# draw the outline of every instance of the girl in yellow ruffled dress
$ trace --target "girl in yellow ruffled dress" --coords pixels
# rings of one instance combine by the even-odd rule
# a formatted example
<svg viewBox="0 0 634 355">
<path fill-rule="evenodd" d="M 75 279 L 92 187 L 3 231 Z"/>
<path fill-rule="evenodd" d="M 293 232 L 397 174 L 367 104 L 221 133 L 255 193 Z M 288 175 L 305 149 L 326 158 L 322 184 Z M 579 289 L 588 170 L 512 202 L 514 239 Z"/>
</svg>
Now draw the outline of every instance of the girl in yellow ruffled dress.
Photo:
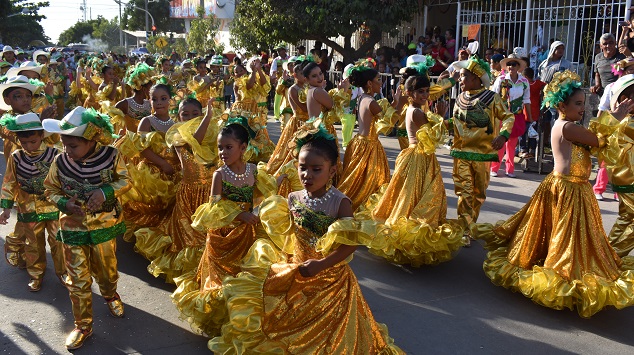
<svg viewBox="0 0 634 355">
<path fill-rule="evenodd" d="M 172 294 L 173 301 L 181 314 L 181 318 L 188 321 L 195 332 L 211 336 L 219 334 L 221 325 L 228 319 L 223 295 L 222 281 L 227 275 L 234 276 L 240 271 L 240 262 L 255 240 L 257 235 L 265 235 L 261 227 L 258 216 L 253 213 L 253 209 L 263 197 L 267 197 L 273 194 L 276 188 L 275 180 L 265 172 L 264 164 L 257 166 L 245 161 L 245 154 L 249 140 L 255 136 L 249 130 L 246 117 L 230 117 L 218 136 L 218 154 L 224 165 L 214 172 L 209 202 L 201 205 L 194 213 L 192 227 L 200 233 L 208 233 L 203 254 L 197 269 L 174 279 L 178 289 Z"/>
<path fill-rule="evenodd" d="M 177 88 L 183 76 L 181 71 L 172 69 L 172 64 L 169 58 L 163 56 L 157 60 L 157 68 L 158 74 L 154 77 L 154 81 L 158 83 L 159 82 L 166 84 L 174 88 Z M 206 102 L 205 100 L 200 102 Z"/>
<path fill-rule="evenodd" d="M 57 118 L 61 120 L 64 116 L 64 101 L 66 81 L 67 78 L 65 74 L 66 70 L 64 63 L 60 63 L 54 60 L 48 64 L 49 70 L 48 77 L 49 75 L 49 82 L 51 82 L 53 86 L 53 99 L 57 108 Z"/>
<path fill-rule="evenodd" d="M 240 64 L 236 65 L 235 70 L 236 80 L 235 78 L 234 89 L 236 100 L 232 106 L 231 110 L 238 112 L 247 112 L 243 115 L 249 119 L 249 127 L 256 132 L 256 137 L 249 143 L 254 149 L 255 153 L 247 159 L 251 162 L 268 162 L 275 148 L 275 144 L 271 141 L 266 127 L 268 111 L 267 102 L 267 98 L 271 88 L 269 77 L 265 74 L 262 68 L 259 57 L 252 57 L 247 63 L 246 68 Z"/>
<path fill-rule="evenodd" d="M 125 97 L 126 88 L 125 87 L 125 81 L 121 81 L 115 73 L 114 68 L 106 64 L 101 70 L 103 81 L 100 85 L 95 97 L 100 106 L 100 109 L 103 113 L 108 111 L 102 107 L 107 107 L 114 105 Z"/>
<path fill-rule="evenodd" d="M 208 70 L 206 65 L 206 61 L 202 58 L 197 58 L 195 62 L 197 74 L 187 83 L 187 88 L 196 95 L 196 99 L 200 102 L 205 104 L 209 101 L 211 97 L 211 93 L 210 88 L 212 84 L 212 80 L 208 75 Z"/>
<path fill-rule="evenodd" d="M 286 173 L 284 168 L 288 163 L 294 160 L 293 152 L 289 145 L 292 141 L 297 130 L 301 126 L 307 121 L 309 117 L 307 111 L 306 101 L 302 99 L 305 81 L 305 78 L 302 73 L 302 66 L 299 61 L 293 68 L 294 72 L 293 75 L 295 82 L 288 90 L 288 102 L 293 111 L 293 116 L 287 121 L 281 134 L 272 156 L 267 165 L 267 171 L 274 176 L 279 176 Z"/>
<path fill-rule="evenodd" d="M 372 241 L 376 225 L 368 222 L 361 222 L 353 220 L 351 201 L 342 193 L 330 184 L 337 170 L 337 152 L 336 141 L 322 125 L 316 132 L 301 135 L 302 139 L 296 141 L 299 151 L 299 173 L 305 189 L 290 194 L 287 199 L 277 195 L 264 201 L 260 210 L 262 222 L 274 243 L 266 239 L 258 239 L 244 258 L 240 267 L 243 271 L 235 277 L 226 277 L 223 283 L 223 290 L 229 312 L 228 321 L 222 328 L 222 335 L 214 338 L 208 343 L 210 350 L 218 354 L 249 353 L 288 354 L 403 354 L 388 335 L 386 326 L 376 322 L 362 294 L 356 278 L 348 264 L 356 247 Z M 294 254 L 290 259 L 280 249 Z"/>
<path fill-rule="evenodd" d="M 352 85 L 363 88 L 364 93 L 357 98 L 357 108 L 358 134 L 350 141 L 344 156 L 343 171 L 337 187 L 347 196 L 351 199 L 354 211 L 365 202 L 371 194 L 375 193 L 382 185 L 388 183 L 390 178 L 390 170 L 385 152 L 379 139 L 375 126 L 375 122 L 383 118 L 384 114 L 391 115 L 396 111 L 387 104 L 391 110 L 384 110 L 373 98 L 374 94 L 380 93 L 382 83 L 378 72 L 364 65 L 360 65 L 353 68 L 349 78 Z"/>
<path fill-rule="evenodd" d="M 145 63 L 140 63 L 128 74 L 127 81 L 127 85 L 133 89 L 134 95 L 118 102 L 114 108 L 110 108 L 106 111 L 111 118 L 111 122 L 115 128 L 115 132 L 122 134 L 127 131 L 136 132 L 141 119 L 151 115 L 150 89 L 152 85 L 152 69 Z"/>
<path fill-rule="evenodd" d="M 409 99 L 405 120 L 410 145 L 397 156 L 395 171 L 389 184 L 382 186 L 379 192 L 371 196 L 356 217 L 371 219 L 387 225 L 392 232 L 384 249 L 369 249 L 372 253 L 381 256 L 394 263 L 401 264 L 409 264 L 415 267 L 423 265 L 432 265 L 452 259 L 456 251 L 463 245 L 462 240 L 463 230 L 457 222 L 446 220 L 447 200 L 440 167 L 435 155 L 435 148 L 446 134 L 443 118 L 447 111 L 447 105 L 442 102 L 436 103 L 436 112 L 430 112 L 428 103 L 430 84 L 427 74 L 427 66 L 421 66 L 418 75 L 409 77 L 404 85 Z"/>
<path fill-rule="evenodd" d="M 172 279 L 196 268 L 201 258 L 205 243 L 205 234 L 192 228 L 192 217 L 196 208 L 208 201 L 212 186 L 212 177 L 217 165 L 217 124 L 212 117 L 212 103 L 208 104 L 207 113 L 202 117 L 202 105 L 196 99 L 188 98 L 179 103 L 179 121 L 166 132 L 166 140 L 169 147 L 175 150 L 181 163 L 182 178 L 178 186 L 174 208 L 155 228 L 142 228 L 135 232 L 137 249 L 145 251 L 151 262 L 147 270 L 156 277 L 163 274 L 170 283 Z"/>
<path fill-rule="evenodd" d="M 607 142 L 617 141 L 608 138 L 618 127 L 601 127 L 606 134 L 598 136 L 576 123 L 582 119 L 585 108 L 585 95 L 578 75 L 569 71 L 556 74 L 551 82 L 544 90 L 544 106 L 558 109 L 559 117 L 552 129 L 551 138 L 554 160 L 554 171 L 545 178 L 527 204 L 507 221 L 499 222 L 494 226 L 490 224 L 478 224 L 470 226 L 473 235 L 486 241 L 489 252 L 483 266 L 485 273 L 495 284 L 521 292 L 538 304 L 555 309 L 576 309 L 581 317 L 589 317 L 608 305 L 620 309 L 634 304 L 634 265 L 631 257 L 619 258 L 610 245 L 604 230 L 600 210 L 588 180 L 591 170 L 590 147 L 599 148 L 600 159 Z"/>
<path fill-rule="evenodd" d="M 138 132 L 128 131 L 119 146 L 121 153 L 129 159 L 139 158 L 140 162 L 136 165 L 136 169 L 129 169 L 129 175 L 132 182 L 132 187 L 122 198 L 127 230 L 132 232 L 141 227 L 152 227 L 158 225 L 174 202 L 177 184 L 179 180 L 180 163 L 173 149 L 168 147 L 165 137 L 166 131 L 176 123 L 170 118 L 168 110 L 171 98 L 170 88 L 163 84 L 156 84 L 150 90 L 151 102 L 153 114 L 142 119 L 139 124 Z M 126 232 L 126 240 L 131 240 L 131 233 Z M 139 252 L 144 255 L 144 250 L 137 250 Z"/>
<path fill-rule="evenodd" d="M 92 57 L 94 58 L 89 59 L 85 70 L 83 73 L 85 80 L 77 80 L 78 85 L 82 91 L 82 96 L 86 98 L 81 106 L 87 108 L 93 108 L 96 110 L 100 110 L 100 105 L 96 95 L 104 80 L 102 69 L 105 69 L 105 61 L 99 58 Z M 97 73 L 97 75 L 93 75 L 93 73 Z"/>
<path fill-rule="evenodd" d="M 86 98 L 82 89 L 84 86 L 89 85 L 84 76 L 84 74 L 88 67 L 86 58 L 81 58 L 83 59 L 78 60 L 74 79 L 69 88 L 68 99 L 66 103 L 66 109 L 71 110 L 78 106 L 82 106 Z"/>
<path fill-rule="evenodd" d="M 400 96 L 395 109 L 401 114 L 393 116 L 398 119 L 386 127 L 384 127 L 387 122 L 382 122 L 378 132 L 383 133 L 387 133 L 392 126 L 397 126 L 397 137 L 401 150 L 407 149 L 410 144 L 409 138 L 406 126 L 406 115 L 408 107 L 407 97 Z M 419 75 L 419 68 L 422 66 L 428 68 L 433 66 L 436 62 L 428 55 L 421 55 L 415 54 L 408 57 L 406 62 L 407 66 L 400 69 L 401 80 L 396 90 L 404 91 L 404 84 L 409 77 Z M 453 77 L 440 79 L 434 84 L 429 87 L 429 92 L 428 101 L 435 101 L 439 99 L 456 84 L 456 81 L 459 77 L 459 71 L 455 70 Z"/>
</svg>

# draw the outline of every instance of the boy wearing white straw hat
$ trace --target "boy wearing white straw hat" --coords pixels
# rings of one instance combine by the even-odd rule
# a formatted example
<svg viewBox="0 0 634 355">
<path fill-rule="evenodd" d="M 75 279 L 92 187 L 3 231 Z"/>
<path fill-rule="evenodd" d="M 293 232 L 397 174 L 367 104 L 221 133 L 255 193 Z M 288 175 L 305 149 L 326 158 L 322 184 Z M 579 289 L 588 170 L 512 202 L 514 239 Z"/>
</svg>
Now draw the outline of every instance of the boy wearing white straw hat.
<svg viewBox="0 0 634 355">
<path fill-rule="evenodd" d="M 21 148 L 13 152 L 8 160 L 0 195 L 0 205 L 3 209 L 0 219 L 0 224 L 6 225 L 15 204 L 17 211 L 17 221 L 22 224 L 22 232 L 26 242 L 24 246 L 24 256 L 27 272 L 31 278 L 28 284 L 28 290 L 32 292 L 40 291 L 46 267 L 46 234 L 48 234 L 48 239 L 56 275 L 65 285 L 65 268 L 61 243 L 55 239 L 59 228 L 59 211 L 56 205 L 48 201 L 44 196 L 44 190 L 43 181 L 55 156 L 60 152 L 56 149 L 46 145 L 43 140 L 48 134 L 44 133 L 38 114 L 32 113 L 14 116 L 6 115 L 0 120 L 0 124 L 15 133 L 20 143 Z"/>
<path fill-rule="evenodd" d="M 4 84 L 0 84 L 0 111 L 4 112 L 2 118 L 6 118 L 31 112 L 33 107 L 33 94 L 37 91 L 37 86 L 26 77 L 22 75 L 9 78 Z M 22 222 L 17 221 L 14 228 L 14 232 L 6 236 L 5 245 L 5 258 L 10 265 L 22 268 L 26 266 L 24 258 L 24 252 L 25 236 Z M 7 162 L 11 159 L 11 154 L 16 150 L 20 148 L 20 143 L 16 134 L 4 126 L 0 124 L 0 136 L 4 141 L 4 156 Z M 54 117 L 55 113 L 55 109 L 52 105 L 41 110 L 41 118 L 47 118 Z M 55 144 L 55 137 L 46 137 L 45 142 L 49 145 Z"/>
<path fill-rule="evenodd" d="M 117 292 L 118 277 L 116 251 L 116 237 L 125 233 L 125 227 L 119 197 L 129 189 L 129 180 L 125 164 L 116 148 L 109 146 L 114 140 L 113 129 L 108 116 L 99 113 L 93 109 L 77 107 L 60 121 L 53 119 L 46 119 L 41 123 L 46 131 L 60 134 L 65 151 L 55 158 L 44 182 L 45 194 L 52 202 L 56 203 L 60 211 L 60 227 L 57 237 L 63 244 L 65 262 L 69 281 L 67 285 L 70 295 L 75 328 L 68 336 L 65 343 L 67 349 L 78 349 L 92 333 L 93 318 L 91 284 L 94 277 L 112 315 L 120 318 L 124 316 L 124 306 Z"/>
</svg>

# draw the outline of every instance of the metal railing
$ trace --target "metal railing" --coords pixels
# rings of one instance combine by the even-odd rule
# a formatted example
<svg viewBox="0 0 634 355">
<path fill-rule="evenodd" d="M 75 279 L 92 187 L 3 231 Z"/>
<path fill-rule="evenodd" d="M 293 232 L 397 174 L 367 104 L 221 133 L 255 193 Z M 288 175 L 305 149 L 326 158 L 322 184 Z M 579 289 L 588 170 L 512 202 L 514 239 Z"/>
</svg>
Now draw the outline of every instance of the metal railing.
<svg viewBox="0 0 634 355">
<path fill-rule="evenodd" d="M 547 55 L 552 40 L 560 40 L 566 44 L 565 58 L 572 62 L 572 70 L 576 71 L 584 81 L 585 86 L 592 85 L 593 78 L 594 56 L 599 53 L 598 42 L 602 33 L 613 33 L 617 38 L 620 30 L 618 22 L 625 19 L 626 11 L 631 1 L 627 0 L 484 0 L 471 1 L 467 0 L 461 2 L 459 17 L 460 26 L 480 25 L 479 37 L 481 52 L 488 47 L 503 48 L 511 52 L 514 47 L 524 47 L 529 54 L 531 61 L 530 66 L 535 69 Z"/>
</svg>

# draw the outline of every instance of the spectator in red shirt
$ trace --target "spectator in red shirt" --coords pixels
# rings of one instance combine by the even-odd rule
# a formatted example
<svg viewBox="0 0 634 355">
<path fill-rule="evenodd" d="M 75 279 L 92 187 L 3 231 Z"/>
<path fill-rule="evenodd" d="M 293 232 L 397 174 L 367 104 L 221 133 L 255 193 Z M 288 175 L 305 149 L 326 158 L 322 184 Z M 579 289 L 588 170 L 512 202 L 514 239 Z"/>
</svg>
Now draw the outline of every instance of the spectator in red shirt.
<svg viewBox="0 0 634 355">
<path fill-rule="evenodd" d="M 524 117 L 527 122 L 527 127 L 533 126 L 536 130 L 536 124 L 539 120 L 541 108 L 543 88 L 548 84 L 540 80 L 535 80 L 535 74 L 534 69 L 528 67 L 523 70 L 523 76 L 527 78 L 530 84 L 529 91 L 530 89 L 531 109 L 531 113 L 532 117 L 528 116 L 525 111 Z M 529 134 L 530 128 L 527 128 L 520 140 L 520 158 L 527 158 L 534 157 L 537 142 L 536 138 L 529 138 Z"/>
<path fill-rule="evenodd" d="M 437 36 L 433 38 L 433 40 L 430 55 L 435 61 L 435 65 L 430 68 L 431 75 L 436 76 L 440 75 L 449 65 L 452 61 L 453 56 L 449 54 L 445 46 L 446 45 L 445 38 L 441 36 Z"/>
</svg>

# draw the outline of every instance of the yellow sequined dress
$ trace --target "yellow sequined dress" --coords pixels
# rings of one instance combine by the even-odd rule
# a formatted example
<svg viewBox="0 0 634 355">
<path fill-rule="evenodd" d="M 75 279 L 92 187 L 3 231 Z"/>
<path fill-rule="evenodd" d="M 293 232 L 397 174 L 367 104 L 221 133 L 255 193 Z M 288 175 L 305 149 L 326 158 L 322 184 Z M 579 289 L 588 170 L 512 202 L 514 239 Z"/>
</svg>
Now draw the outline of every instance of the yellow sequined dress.
<svg viewBox="0 0 634 355">
<path fill-rule="evenodd" d="M 151 114 L 151 105 L 149 100 L 145 99 L 144 100 L 143 104 L 138 104 L 133 97 L 126 98 L 128 108 L 128 112 L 127 114 L 115 107 L 115 103 L 108 101 L 102 102 L 101 111 L 109 115 L 114 128 L 114 132 L 116 133 L 128 131 L 137 132 L 139 123 L 141 119 Z"/>
<path fill-rule="evenodd" d="M 275 190 L 275 181 L 270 175 L 266 174 L 264 165 L 259 165 L 256 172 L 255 165 L 250 164 L 254 185 L 237 186 L 230 182 L 230 177 L 222 168 L 218 170 L 223 176 L 222 196 L 217 201 L 213 196 L 209 202 L 199 206 L 192 217 L 192 227 L 199 232 L 206 233 L 206 242 L 198 268 L 174 279 L 178 289 L 172 294 L 172 299 L 182 318 L 189 322 L 194 332 L 211 336 L 219 334 L 221 325 L 227 320 L 227 312 L 223 295 L 222 280 L 228 275 L 235 276 L 240 270 L 240 262 L 255 240 L 266 235 L 260 225 L 249 225 L 235 219 L 240 213 L 253 211 L 254 201 L 256 205 L 263 197 L 272 195 Z"/>
<path fill-rule="evenodd" d="M 176 150 L 181 162 L 182 170 L 182 179 L 178 185 L 173 209 L 165 217 L 157 227 L 141 228 L 134 233 L 136 238 L 135 248 L 143 251 L 151 262 L 147 270 L 156 277 L 164 276 L 168 282 L 173 282 L 174 278 L 195 269 L 198 265 L 204 249 L 206 233 L 191 228 L 192 217 L 197 207 L 209 201 L 212 185 L 213 174 L 218 164 L 216 143 L 218 131 L 216 124 L 211 123 L 200 145 L 194 135 L 203 118 L 199 117 L 173 126 L 166 132 L 166 139 L 168 146 Z"/>
<path fill-rule="evenodd" d="M 374 231 L 351 219 L 336 219 L 340 201 L 347 197 L 333 187 L 334 195 L 322 205 L 312 209 L 307 206 L 300 191 L 290 194 L 288 201 L 280 196 L 274 196 L 264 201 L 261 207 L 262 222 L 274 243 L 264 239 L 257 240 L 244 258 L 241 266 L 242 272 L 235 277 L 227 277 L 223 284 L 229 314 L 228 323 L 223 326 L 221 336 L 213 338 L 208 345 L 213 352 L 219 354 L 249 353 L 258 354 L 403 354 L 388 335 L 386 326 L 376 322 L 362 294 L 356 278 L 346 260 L 309 278 L 301 276 L 298 270 L 300 263 L 309 259 L 321 259 L 341 245 L 362 245 L 373 238 Z M 293 253 L 291 258 L 277 247 Z"/>
<path fill-rule="evenodd" d="M 89 83 L 87 79 L 81 79 L 82 87 L 81 89 L 82 93 L 82 97 L 86 97 L 81 106 L 88 108 L 93 108 L 99 111 L 100 105 L 97 96 L 99 89 L 93 91 L 93 87 Z M 95 75 L 90 77 L 94 84 L 99 86 L 103 82 L 103 78 Z"/>
<path fill-rule="evenodd" d="M 342 192 L 351 199 L 353 210 L 355 210 L 364 203 L 373 193 L 377 192 L 382 185 L 388 183 L 390 179 L 390 170 L 384 148 L 379 140 L 375 126 L 375 122 L 381 119 L 387 111 L 390 116 L 396 112 L 388 103 L 382 106 L 383 111 L 374 117 L 370 127 L 368 136 L 364 136 L 357 134 L 350 142 L 347 147 L 344 157 L 343 168 L 343 172 L 336 186 Z M 392 110 L 388 111 L 387 107 Z"/>
<path fill-rule="evenodd" d="M 248 75 L 244 75 L 235 79 L 235 90 L 237 93 L 236 100 L 230 109 L 233 111 L 245 111 L 250 114 L 249 121 L 249 125 L 252 130 L 256 132 L 256 137 L 250 141 L 250 144 L 258 150 L 249 158 L 249 162 L 268 162 L 275 148 L 275 144 L 271 141 L 266 127 L 268 111 L 267 102 L 267 98 L 271 89 L 270 78 L 266 75 L 266 85 L 259 85 L 259 78 L 256 78 L 256 82 L 251 89 L 247 89 Z"/>
<path fill-rule="evenodd" d="M 174 202 L 178 182 L 180 178 L 180 163 L 174 149 L 167 146 L 164 132 L 154 130 L 150 132 L 127 132 L 118 148 L 122 154 L 130 161 L 139 160 L 134 169 L 128 170 L 132 188 L 122 196 L 122 204 L 124 208 L 125 220 L 129 231 L 126 235 L 126 240 L 131 240 L 131 235 L 137 228 L 146 227 L 156 227 L 171 209 Z M 166 175 L 160 168 L 141 156 L 141 152 L 146 149 L 150 149 L 172 166 L 175 171 L 174 175 Z M 145 253 L 141 250 L 136 250 L 142 254 Z"/>
<path fill-rule="evenodd" d="M 204 107 L 207 103 L 211 97 L 210 86 L 205 87 L 206 83 L 203 79 L 197 80 L 193 77 L 187 84 L 187 88 L 192 92 L 196 93 L 196 98 Z"/>
<path fill-rule="evenodd" d="M 508 220 L 499 222 L 494 226 L 490 224 L 476 224 L 471 227 L 472 235 L 485 240 L 490 251 L 483 265 L 484 272 L 494 284 L 520 292 L 538 304 L 555 309 L 576 309 L 581 317 L 589 317 L 608 305 L 620 309 L 634 304 L 634 263 L 631 257 L 619 258 L 610 245 L 604 230 L 600 210 L 588 180 L 591 170 L 590 150 L 564 140 L 561 132 L 563 125 L 574 123 L 558 120 L 553 127 L 553 152 L 557 150 L 557 142 L 561 140 L 562 151 L 569 150 L 570 160 L 569 173 L 559 173 L 558 165 L 563 163 L 555 158 L 555 171 L 545 178 L 526 205 Z"/>
<path fill-rule="evenodd" d="M 267 165 L 267 169 L 268 173 L 279 177 L 281 168 L 288 163 L 293 160 L 293 152 L 288 145 L 294 137 L 295 134 L 298 128 L 304 124 L 308 119 L 308 113 L 299 109 L 296 115 L 292 116 L 285 125 L 274 151 Z"/>
<path fill-rule="evenodd" d="M 378 192 L 371 196 L 355 217 L 361 219 L 373 219 L 380 223 L 384 223 L 392 230 L 384 249 L 370 249 L 370 252 L 398 264 L 409 264 L 416 267 L 423 265 L 432 265 L 451 260 L 459 248 L 463 245 L 462 240 L 463 230 L 457 222 L 446 220 L 447 200 L 439 163 L 435 155 L 436 147 L 444 136 L 446 132 L 442 117 L 428 111 L 426 115 L 429 121 L 416 132 L 417 144 L 412 144 L 400 153 L 396 160 L 395 171 L 389 183 L 382 186 Z"/>
</svg>

